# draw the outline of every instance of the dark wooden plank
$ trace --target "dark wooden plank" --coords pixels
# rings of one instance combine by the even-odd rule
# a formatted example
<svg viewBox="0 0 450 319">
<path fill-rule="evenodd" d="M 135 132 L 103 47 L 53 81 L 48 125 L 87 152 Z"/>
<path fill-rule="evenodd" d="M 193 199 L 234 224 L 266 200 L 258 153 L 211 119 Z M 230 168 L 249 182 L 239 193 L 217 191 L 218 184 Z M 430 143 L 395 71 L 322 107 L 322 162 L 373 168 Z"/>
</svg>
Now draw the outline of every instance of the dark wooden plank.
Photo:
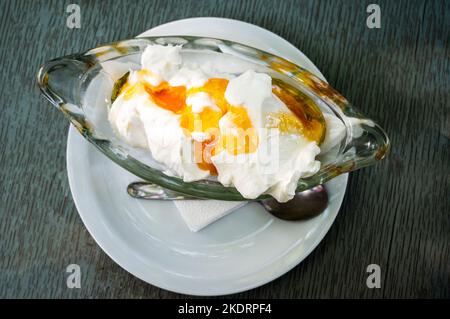
<svg viewBox="0 0 450 319">
<path fill-rule="evenodd" d="M 86 49 L 101 43 L 130 37 L 161 23 L 193 16 L 215 16 L 233 18 L 257 24 L 283 36 L 307 54 L 323 72 L 329 81 L 365 113 L 379 121 L 389 132 L 393 145 L 392 152 L 384 163 L 352 174 L 341 212 L 326 238 L 303 263 L 281 278 L 264 286 L 235 296 L 244 298 L 271 297 L 450 297 L 450 225 L 449 214 L 450 113 L 448 101 L 450 97 L 450 1 L 377 1 L 382 11 L 382 29 L 371 30 L 366 27 L 366 7 L 371 1 L 149 1 L 78 1 L 82 11 L 82 30 L 71 30 L 66 27 L 65 1 L 8 1 L 0 1 L 0 60 L 2 84 L 0 88 L 0 237 L 0 297 L 186 298 L 149 285 L 133 277 L 110 260 L 95 243 L 82 224 L 72 201 L 65 171 L 65 156 L 67 125 L 39 94 L 34 78 L 39 64 L 50 58 Z M 71 263 L 80 264 L 83 274 L 82 289 L 69 290 L 65 284 L 65 267 Z M 382 272 L 382 289 L 369 290 L 365 285 L 367 264 L 380 264 Z"/>
<path fill-rule="evenodd" d="M 400 82 L 398 87 L 401 92 L 409 92 L 403 99 L 409 102 L 408 117 L 401 132 L 402 137 L 398 142 L 398 158 L 391 158 L 401 164 L 401 175 L 396 178 L 401 186 L 409 186 L 396 196 L 398 205 L 396 223 L 392 228 L 393 234 L 384 296 L 424 297 L 431 296 L 448 298 L 450 294 L 450 182 L 450 107 L 448 101 L 450 94 L 450 2 L 435 2 L 431 1 L 423 4 L 419 11 L 418 30 L 416 37 L 416 46 L 405 50 L 404 58 L 398 61 L 397 70 L 407 69 L 414 80 Z"/>
</svg>

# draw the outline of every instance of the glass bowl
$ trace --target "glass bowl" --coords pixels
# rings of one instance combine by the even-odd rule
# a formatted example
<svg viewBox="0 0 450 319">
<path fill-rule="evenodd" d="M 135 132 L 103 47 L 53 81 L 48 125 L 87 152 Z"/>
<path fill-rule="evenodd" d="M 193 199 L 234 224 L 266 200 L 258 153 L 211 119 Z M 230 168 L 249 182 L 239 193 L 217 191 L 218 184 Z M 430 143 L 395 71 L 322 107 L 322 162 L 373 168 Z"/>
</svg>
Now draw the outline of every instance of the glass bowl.
<svg viewBox="0 0 450 319">
<path fill-rule="evenodd" d="M 374 164 L 385 157 L 390 145 L 388 137 L 382 128 L 374 122 L 361 114 L 341 95 L 325 82 L 304 69 L 282 58 L 260 50 L 234 42 L 219 39 L 181 36 L 149 37 L 126 40 L 96 47 L 86 52 L 62 57 L 47 62 L 40 69 L 37 76 L 38 85 L 44 95 L 77 129 L 83 137 L 114 162 L 140 178 L 168 189 L 196 197 L 210 199 L 239 201 L 245 199 L 234 187 L 225 187 L 215 180 L 204 180 L 193 182 L 185 182 L 180 178 L 172 176 L 168 173 L 164 166 L 153 159 L 148 151 L 131 147 L 120 140 L 114 133 L 108 121 L 107 112 L 111 102 L 111 96 L 115 82 L 131 69 L 140 69 L 140 56 L 148 44 L 173 45 L 182 45 L 181 53 L 193 59 L 211 59 L 211 63 L 220 59 L 222 65 L 227 65 L 227 72 L 243 73 L 243 69 L 252 69 L 259 72 L 264 72 L 289 84 L 310 97 L 323 112 L 333 114 L 345 127 L 345 134 L 333 147 L 324 154 L 320 154 L 321 168 L 315 175 L 298 180 L 297 193 L 323 183 L 341 174 Z M 261 195 L 259 199 L 265 198 L 269 195 Z"/>
</svg>

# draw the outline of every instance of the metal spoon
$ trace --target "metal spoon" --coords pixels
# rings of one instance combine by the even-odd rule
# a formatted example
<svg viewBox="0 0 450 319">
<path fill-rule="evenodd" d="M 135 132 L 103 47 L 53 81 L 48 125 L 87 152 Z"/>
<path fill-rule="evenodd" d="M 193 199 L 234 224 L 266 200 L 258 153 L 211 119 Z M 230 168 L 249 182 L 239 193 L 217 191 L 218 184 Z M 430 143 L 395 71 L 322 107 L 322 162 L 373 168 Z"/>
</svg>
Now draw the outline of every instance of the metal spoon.
<svg viewBox="0 0 450 319">
<path fill-rule="evenodd" d="M 288 220 L 298 220 L 310 218 L 318 215 L 326 209 L 328 204 L 328 195 L 324 185 L 319 185 L 307 190 L 296 194 L 292 200 L 284 203 L 278 203 L 275 199 L 271 198 L 255 201 L 262 205 L 269 213 L 281 219 Z M 166 189 L 154 184 L 146 182 L 135 182 L 128 185 L 127 190 L 128 194 L 134 198 L 156 200 L 198 200 L 201 198 L 198 198 L 182 194 Z"/>
</svg>

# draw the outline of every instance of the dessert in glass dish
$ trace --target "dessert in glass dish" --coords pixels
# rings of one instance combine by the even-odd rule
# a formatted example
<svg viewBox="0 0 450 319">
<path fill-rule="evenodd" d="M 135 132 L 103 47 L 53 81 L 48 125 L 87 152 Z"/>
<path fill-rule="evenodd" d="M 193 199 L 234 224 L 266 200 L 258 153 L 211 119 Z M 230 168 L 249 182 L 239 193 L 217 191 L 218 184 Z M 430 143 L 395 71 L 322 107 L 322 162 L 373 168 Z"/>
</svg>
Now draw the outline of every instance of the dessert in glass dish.
<svg viewBox="0 0 450 319">
<path fill-rule="evenodd" d="M 190 37 L 162 37 L 133 39 L 99 47 L 83 53 L 49 61 L 39 70 L 38 79 L 43 94 L 67 116 L 84 137 L 115 162 L 139 177 L 166 188 L 197 197 L 226 200 L 258 199 L 271 196 L 280 202 L 287 202 L 298 192 L 322 183 L 340 174 L 372 164 L 384 157 L 389 147 L 389 141 L 383 130 L 371 120 L 363 116 L 330 86 L 307 71 L 283 59 L 247 46 L 225 40 Z"/>
</svg>

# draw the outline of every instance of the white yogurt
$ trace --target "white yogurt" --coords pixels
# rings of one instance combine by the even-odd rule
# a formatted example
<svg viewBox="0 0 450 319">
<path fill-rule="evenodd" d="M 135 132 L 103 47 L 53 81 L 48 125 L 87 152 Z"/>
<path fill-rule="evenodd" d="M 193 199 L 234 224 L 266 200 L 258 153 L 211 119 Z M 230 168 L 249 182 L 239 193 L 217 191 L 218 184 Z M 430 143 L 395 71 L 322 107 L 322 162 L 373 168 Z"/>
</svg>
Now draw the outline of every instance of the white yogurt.
<svg viewBox="0 0 450 319">
<path fill-rule="evenodd" d="M 217 180 L 226 186 L 234 186 L 244 197 L 252 199 L 264 194 L 270 194 L 282 203 L 294 197 L 298 179 L 315 174 L 320 168 L 320 162 L 315 159 L 321 150 L 316 143 L 308 140 L 303 135 L 282 133 L 276 128 L 266 129 L 267 115 L 272 112 L 290 112 L 286 105 L 272 93 L 272 84 L 270 76 L 249 69 L 238 76 L 223 73 L 224 68 L 210 63 L 184 63 L 180 53 L 181 47 L 173 46 L 150 45 L 145 49 L 141 59 L 142 68 L 147 70 L 144 80 L 155 87 L 165 80 L 172 86 L 184 86 L 188 89 L 203 86 L 209 78 L 218 77 L 230 79 L 224 97 L 231 105 L 245 108 L 253 126 L 257 130 L 258 146 L 254 152 L 235 155 L 224 150 L 212 157 L 212 161 L 218 172 Z M 193 181 L 210 177 L 209 171 L 200 169 L 194 160 L 193 145 L 195 141 L 202 142 L 211 138 L 207 132 L 193 132 L 189 135 L 184 134 L 180 124 L 180 115 L 157 106 L 146 92 L 126 99 L 121 95 L 114 101 L 109 114 L 109 120 L 119 136 L 128 143 L 134 146 L 149 149 L 154 159 L 166 165 L 170 172 L 186 181 Z M 221 110 L 207 93 L 199 92 L 186 97 L 186 105 L 190 105 L 193 113 L 200 113 L 208 107 L 216 111 Z M 224 133 L 228 130 L 238 130 L 226 113 L 220 120 L 219 125 L 220 132 Z M 341 136 L 341 126 L 338 130 L 329 129 L 326 141 L 335 136 Z M 136 73 L 131 72 L 128 83 L 138 81 Z M 221 69 L 220 74 L 215 73 L 215 69 Z M 327 118 L 327 124 L 334 121 Z"/>
</svg>

